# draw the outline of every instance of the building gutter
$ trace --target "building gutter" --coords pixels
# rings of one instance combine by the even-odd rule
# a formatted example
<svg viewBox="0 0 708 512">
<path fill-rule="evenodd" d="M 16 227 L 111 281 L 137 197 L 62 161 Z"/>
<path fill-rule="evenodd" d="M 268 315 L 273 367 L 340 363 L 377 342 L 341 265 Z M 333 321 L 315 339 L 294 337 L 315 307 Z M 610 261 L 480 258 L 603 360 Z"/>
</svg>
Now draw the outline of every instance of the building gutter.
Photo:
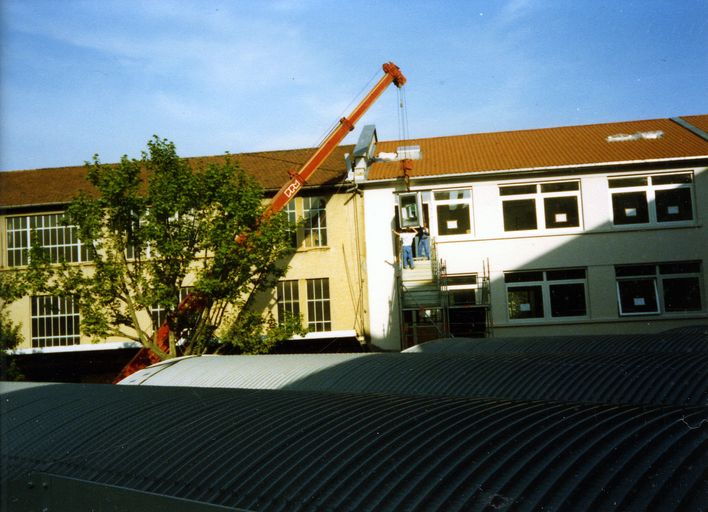
<svg viewBox="0 0 708 512">
<path fill-rule="evenodd" d="M 86 352 L 112 350 L 127 349 L 138 349 L 143 346 L 137 342 L 107 342 L 109 343 L 84 344 L 64 346 L 24 348 L 5 351 L 9 355 L 21 355 L 44 354 L 58 353 L 77 352 Z"/>
</svg>

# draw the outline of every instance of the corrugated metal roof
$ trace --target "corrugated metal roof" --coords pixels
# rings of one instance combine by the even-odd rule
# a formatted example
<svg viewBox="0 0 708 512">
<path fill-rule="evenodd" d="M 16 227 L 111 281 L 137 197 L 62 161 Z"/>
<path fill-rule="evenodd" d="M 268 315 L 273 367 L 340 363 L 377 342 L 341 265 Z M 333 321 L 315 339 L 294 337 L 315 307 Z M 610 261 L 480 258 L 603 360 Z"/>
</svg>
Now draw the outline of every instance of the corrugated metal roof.
<svg viewBox="0 0 708 512">
<path fill-rule="evenodd" d="M 405 350 L 405 352 L 420 352 L 431 353 L 442 352 L 451 353 L 455 352 L 472 353 L 509 353 L 568 352 L 647 352 L 651 351 L 666 352 L 689 352 L 708 351 L 708 325 L 698 325 L 693 327 L 685 327 L 666 331 L 656 334 L 625 334 L 557 336 L 539 336 L 487 338 L 449 338 L 434 340 L 417 345 Z"/>
<path fill-rule="evenodd" d="M 447 397 L 326 393 L 260 390 L 177 388 L 64 384 L 31 388 L 2 384 L 2 484 L 8 511 L 13 511 L 14 495 L 28 492 L 28 475 L 37 472 L 218 505 L 265 511 L 330 510 L 424 510 L 467 511 L 496 509 L 533 510 L 698 510 L 708 502 L 706 442 L 708 407 L 590 405 L 567 402 L 491 400 Z M 37 484 L 48 510 L 62 497 L 60 489 L 44 490 Z"/>
<path fill-rule="evenodd" d="M 608 403 L 695 405 L 708 405 L 708 352 L 694 353 L 628 352 L 609 355 L 601 353 L 466 354 L 462 353 L 356 354 L 339 354 L 239 356 L 188 358 L 139 371 L 124 380 L 121 384 L 138 384 L 156 386 L 217 387 L 255 389 L 286 389 L 302 391 L 314 391 L 478 397 L 521 400 L 557 400 Z"/>
<path fill-rule="evenodd" d="M 422 159 L 413 161 L 413 169 L 407 173 L 413 177 L 474 173 L 574 167 L 615 163 L 627 163 L 660 160 L 703 158 L 708 157 L 708 142 L 668 119 L 646 120 L 576 126 L 440 137 L 402 141 L 384 141 L 377 144 L 377 152 L 394 152 L 402 143 L 419 145 L 423 155 Z M 368 179 L 372 181 L 401 177 L 400 162 L 376 162 L 370 168 Z M 608 142 L 608 137 L 624 134 L 629 135 L 661 131 L 661 137 L 653 139 L 640 138 L 621 142 Z M 708 125 L 708 115 L 685 116 L 684 119 L 699 127 Z"/>
</svg>

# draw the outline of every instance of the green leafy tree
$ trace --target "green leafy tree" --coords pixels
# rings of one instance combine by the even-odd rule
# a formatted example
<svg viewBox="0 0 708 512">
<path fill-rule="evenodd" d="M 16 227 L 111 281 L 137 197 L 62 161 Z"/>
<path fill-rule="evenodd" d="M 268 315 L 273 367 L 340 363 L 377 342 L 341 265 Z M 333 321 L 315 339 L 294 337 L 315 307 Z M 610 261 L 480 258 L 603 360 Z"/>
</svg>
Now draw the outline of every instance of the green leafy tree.
<svg viewBox="0 0 708 512">
<path fill-rule="evenodd" d="M 17 347 L 23 340 L 20 330 L 21 326 L 12 321 L 7 307 L 25 294 L 26 286 L 22 276 L 14 273 L 6 272 L 0 272 L 0 380 L 20 380 L 22 376 L 13 359 L 7 352 Z"/>
<path fill-rule="evenodd" d="M 139 160 L 123 157 L 118 165 L 103 165 L 97 156 L 87 165 L 87 178 L 96 190 L 96 194 L 84 193 L 75 198 L 66 211 L 65 222 L 78 227 L 80 240 L 91 241 L 92 265 L 50 264 L 40 246 L 33 246 L 28 273 L 34 292 L 73 296 L 80 306 L 82 332 L 99 339 L 115 335 L 137 341 L 164 359 L 183 354 L 265 352 L 273 343 L 303 331 L 298 321 L 278 325 L 269 317 L 255 313 L 252 309 L 258 293 L 273 287 L 286 270 L 280 263 L 292 250 L 289 243 L 287 219 L 280 214 L 261 222 L 264 209 L 263 192 L 253 178 L 245 173 L 228 154 L 221 163 L 196 168 L 176 154 L 174 143 L 154 136 Z M 162 310 L 170 327 L 169 348 L 161 348 L 155 341 L 159 327 L 154 308 Z M 187 284 L 191 289 L 190 297 L 201 305 L 193 314 L 175 314 Z M 246 234 L 245 243 L 235 243 L 237 234 Z"/>
</svg>

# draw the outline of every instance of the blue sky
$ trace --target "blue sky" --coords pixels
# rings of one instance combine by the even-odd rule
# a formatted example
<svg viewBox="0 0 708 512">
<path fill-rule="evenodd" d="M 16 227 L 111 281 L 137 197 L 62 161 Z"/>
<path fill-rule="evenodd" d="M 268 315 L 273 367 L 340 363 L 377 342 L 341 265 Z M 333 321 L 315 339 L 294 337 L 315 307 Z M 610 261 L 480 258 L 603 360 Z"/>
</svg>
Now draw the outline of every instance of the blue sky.
<svg viewBox="0 0 708 512">
<path fill-rule="evenodd" d="M 405 89 L 407 132 L 413 138 L 654 118 L 708 113 L 708 0 L 601 0 L 335 1 L 313 0 L 1 0 L 0 111 L 0 170 L 80 165 L 97 153 L 104 162 L 115 162 L 124 154 L 137 157 L 153 133 L 174 141 L 182 157 L 315 146 L 381 73 L 381 63 L 394 60 L 409 79 Z M 392 86 L 358 124 L 375 124 L 381 140 L 399 139 L 399 101 Z M 359 129 L 344 142 L 355 143 Z"/>
</svg>

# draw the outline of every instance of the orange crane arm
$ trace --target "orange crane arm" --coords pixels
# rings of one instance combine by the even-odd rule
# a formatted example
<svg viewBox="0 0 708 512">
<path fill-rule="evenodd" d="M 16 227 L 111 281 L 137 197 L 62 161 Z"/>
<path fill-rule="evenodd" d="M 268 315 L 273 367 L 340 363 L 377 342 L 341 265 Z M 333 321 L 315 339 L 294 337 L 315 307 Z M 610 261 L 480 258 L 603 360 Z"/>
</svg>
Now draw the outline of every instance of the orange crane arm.
<svg viewBox="0 0 708 512">
<path fill-rule="evenodd" d="M 364 114 L 392 82 L 399 88 L 405 84 L 406 80 L 399 68 L 392 61 L 383 65 L 384 75 L 361 102 L 355 108 L 348 117 L 341 118 L 338 125 L 331 131 L 322 144 L 298 172 L 293 174 L 290 180 L 286 182 L 274 197 L 263 216 L 264 220 L 283 209 L 288 202 L 293 198 L 324 161 L 342 141 Z"/>
<path fill-rule="evenodd" d="M 355 108 L 348 117 L 341 118 L 338 125 L 329 133 L 322 144 L 298 172 L 292 174 L 291 178 L 275 195 L 263 215 L 261 220 L 266 220 L 272 215 L 281 211 L 290 200 L 294 198 L 306 182 L 342 141 L 364 114 L 391 83 L 400 88 L 405 84 L 406 78 L 393 62 L 384 63 L 382 67 L 385 74 Z M 160 357 L 148 348 L 142 348 L 136 355 L 122 370 L 113 382 L 116 382 L 145 367 L 160 361 Z M 178 307 L 176 314 L 181 315 L 194 312 L 204 308 L 205 298 L 191 292 Z M 167 353 L 169 352 L 169 327 L 166 320 L 156 333 L 155 340 L 157 347 Z M 236 243 L 244 243 L 246 238 L 244 234 L 238 234 L 235 238 Z"/>
</svg>

